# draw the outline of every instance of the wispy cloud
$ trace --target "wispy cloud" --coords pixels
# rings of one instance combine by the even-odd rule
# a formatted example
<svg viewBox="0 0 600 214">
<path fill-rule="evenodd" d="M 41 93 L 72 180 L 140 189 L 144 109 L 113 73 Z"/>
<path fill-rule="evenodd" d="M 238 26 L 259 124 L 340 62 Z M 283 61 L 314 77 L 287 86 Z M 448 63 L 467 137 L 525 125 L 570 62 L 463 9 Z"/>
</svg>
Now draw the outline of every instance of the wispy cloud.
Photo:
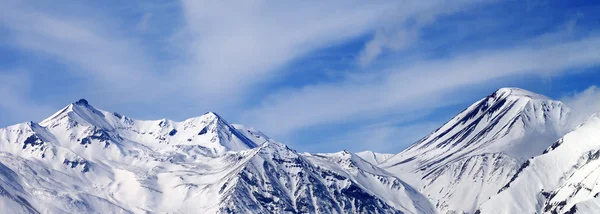
<svg viewBox="0 0 600 214">
<path fill-rule="evenodd" d="M 188 42 L 190 55 L 186 70 L 191 72 L 185 78 L 199 81 L 198 89 L 217 95 L 237 96 L 242 95 L 250 88 L 280 75 L 274 72 L 283 65 L 308 53 L 367 33 L 378 27 L 387 13 L 391 13 L 398 5 L 393 2 L 377 1 L 359 5 L 352 1 L 340 1 L 310 2 L 306 1 L 279 3 L 275 2 L 249 1 L 233 5 L 218 1 L 183 1 L 183 7 L 186 19 L 185 33 L 190 36 Z"/>
<path fill-rule="evenodd" d="M 422 28 L 435 22 L 438 17 L 454 13 L 471 8 L 472 6 L 484 3 L 494 2 L 490 0 L 462 1 L 441 1 L 434 0 L 430 1 L 405 1 L 390 18 L 389 22 L 391 23 L 378 29 L 371 40 L 366 43 L 358 58 L 358 63 L 363 66 L 368 65 L 379 56 L 386 51 L 399 51 L 408 47 L 415 43 L 419 38 L 419 33 Z"/>
<path fill-rule="evenodd" d="M 138 90 L 145 91 L 151 88 L 144 84 L 151 84 L 157 81 L 151 65 L 142 50 L 134 41 L 119 33 L 119 28 L 110 25 L 111 19 L 107 17 L 96 17 L 74 16 L 70 14 L 64 14 L 59 11 L 44 10 L 21 2 L 11 2 L 13 6 L 2 9 L 2 24 L 10 29 L 12 34 L 10 42 L 17 47 L 38 53 L 50 55 L 68 68 L 64 71 L 71 72 L 82 80 L 92 84 L 87 86 L 102 86 L 105 93 L 114 93 L 125 90 L 132 91 Z M 89 8 L 82 8 L 82 10 L 89 10 Z M 97 87 L 90 90 L 97 90 Z"/>
</svg>

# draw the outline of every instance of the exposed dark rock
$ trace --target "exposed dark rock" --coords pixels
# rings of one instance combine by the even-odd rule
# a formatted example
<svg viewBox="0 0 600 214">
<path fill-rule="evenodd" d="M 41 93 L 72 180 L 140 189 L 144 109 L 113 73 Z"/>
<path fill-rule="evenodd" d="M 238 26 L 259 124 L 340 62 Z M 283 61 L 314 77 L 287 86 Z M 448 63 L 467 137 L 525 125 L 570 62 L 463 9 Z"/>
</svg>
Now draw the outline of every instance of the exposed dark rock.
<svg viewBox="0 0 600 214">
<path fill-rule="evenodd" d="M 204 127 L 198 134 L 198 135 L 202 135 L 206 134 L 208 130 L 207 131 L 207 127 Z"/>
<path fill-rule="evenodd" d="M 42 139 L 40 138 L 35 134 L 34 134 L 30 136 L 24 141 L 24 144 L 22 148 L 22 149 L 26 149 L 29 146 L 33 147 L 41 145 L 44 143 Z"/>
</svg>

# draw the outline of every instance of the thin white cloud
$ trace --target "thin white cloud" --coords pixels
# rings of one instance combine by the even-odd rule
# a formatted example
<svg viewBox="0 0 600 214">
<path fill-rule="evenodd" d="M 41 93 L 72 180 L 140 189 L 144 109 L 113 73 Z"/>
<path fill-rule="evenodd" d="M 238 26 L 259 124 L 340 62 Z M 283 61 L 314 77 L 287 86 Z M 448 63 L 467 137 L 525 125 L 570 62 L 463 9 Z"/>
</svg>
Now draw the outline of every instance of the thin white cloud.
<svg viewBox="0 0 600 214">
<path fill-rule="evenodd" d="M 10 29 L 12 34 L 11 44 L 27 50 L 52 56 L 57 61 L 67 66 L 67 70 L 80 77 L 82 81 L 88 82 L 90 86 L 102 87 L 103 92 L 119 94 L 118 91 L 146 91 L 150 88 L 145 84 L 151 84 L 156 82 L 152 67 L 142 50 L 134 41 L 118 33 L 118 29 L 105 24 L 111 22 L 109 18 L 98 20 L 98 17 L 75 17 L 55 12 L 43 10 L 16 2 L 11 8 L 5 8 L 1 10 L 2 24 Z M 52 71 L 56 72 L 66 72 L 64 71 Z"/>
<path fill-rule="evenodd" d="M 463 11 L 468 9 L 475 5 L 479 5 L 485 3 L 493 2 L 493 0 L 457 1 L 443 1 L 432 0 L 428 1 L 405 1 L 398 9 L 395 14 L 391 16 L 390 21 L 392 24 L 385 25 L 376 32 L 371 40 L 366 43 L 358 58 L 358 63 L 364 67 L 369 64 L 386 51 L 391 51 L 393 52 L 402 50 L 410 46 L 418 40 L 420 30 L 424 27 L 430 25 L 435 22 L 438 17 Z"/>
<path fill-rule="evenodd" d="M 350 1 L 327 1 L 311 2 L 307 1 L 287 2 L 275 2 L 249 1 L 230 4 L 220 1 L 182 1 L 187 24 L 184 30 L 189 35 L 189 45 L 190 59 L 185 70 L 193 70 L 185 78 L 199 81 L 198 87 L 203 91 L 218 95 L 242 95 L 248 88 L 267 81 L 278 76 L 275 71 L 283 65 L 308 53 L 362 35 L 375 29 L 386 13 L 396 7 L 395 2 L 370 2 L 358 5 Z"/>
<path fill-rule="evenodd" d="M 367 42 L 364 48 L 360 54 L 358 60 L 360 65 L 365 66 L 369 64 L 373 61 L 387 49 L 394 51 L 400 50 L 408 46 L 412 43 L 416 41 L 418 36 L 418 30 L 412 29 L 410 30 L 396 30 L 392 32 L 384 32 L 383 30 L 377 31 L 373 39 Z"/>
</svg>

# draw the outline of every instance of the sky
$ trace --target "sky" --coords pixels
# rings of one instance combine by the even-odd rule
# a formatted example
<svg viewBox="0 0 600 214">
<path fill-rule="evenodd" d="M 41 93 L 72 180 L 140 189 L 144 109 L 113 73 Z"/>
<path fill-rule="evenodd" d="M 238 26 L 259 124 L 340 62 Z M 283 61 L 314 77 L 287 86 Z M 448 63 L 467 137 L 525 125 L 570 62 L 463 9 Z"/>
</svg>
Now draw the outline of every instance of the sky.
<svg viewBox="0 0 600 214">
<path fill-rule="evenodd" d="M 502 87 L 518 87 L 570 103 L 586 112 L 600 111 L 600 52 L 600 2 L 594 1 L 495 0 L 365 1 L 342 0 L 320 1 L 272 1 L 260 0 L 238 1 L 183 0 L 177 1 L 52 1 L 0 0 L 0 127 L 27 121 L 40 121 L 72 102 L 84 97 L 96 108 L 120 113 L 136 119 L 170 119 L 179 121 L 214 110 L 229 122 L 253 127 L 301 152 L 333 152 L 345 149 L 352 151 L 372 150 L 378 152 L 397 153 L 435 129 L 474 102 Z"/>
</svg>

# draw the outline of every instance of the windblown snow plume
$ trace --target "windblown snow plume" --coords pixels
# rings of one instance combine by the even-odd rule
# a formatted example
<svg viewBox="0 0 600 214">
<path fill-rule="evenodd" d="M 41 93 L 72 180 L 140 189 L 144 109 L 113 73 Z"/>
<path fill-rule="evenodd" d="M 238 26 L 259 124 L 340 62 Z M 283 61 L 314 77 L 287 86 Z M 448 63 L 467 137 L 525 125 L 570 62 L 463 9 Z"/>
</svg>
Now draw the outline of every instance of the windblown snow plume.
<svg viewBox="0 0 600 214">
<path fill-rule="evenodd" d="M 600 89 L 595 86 L 591 86 L 582 92 L 573 94 L 572 96 L 568 96 L 562 99 L 564 103 L 573 109 L 572 113 L 569 117 L 569 123 L 565 128 L 570 130 L 580 125 L 586 121 L 590 116 L 596 113 L 600 112 Z"/>
</svg>

